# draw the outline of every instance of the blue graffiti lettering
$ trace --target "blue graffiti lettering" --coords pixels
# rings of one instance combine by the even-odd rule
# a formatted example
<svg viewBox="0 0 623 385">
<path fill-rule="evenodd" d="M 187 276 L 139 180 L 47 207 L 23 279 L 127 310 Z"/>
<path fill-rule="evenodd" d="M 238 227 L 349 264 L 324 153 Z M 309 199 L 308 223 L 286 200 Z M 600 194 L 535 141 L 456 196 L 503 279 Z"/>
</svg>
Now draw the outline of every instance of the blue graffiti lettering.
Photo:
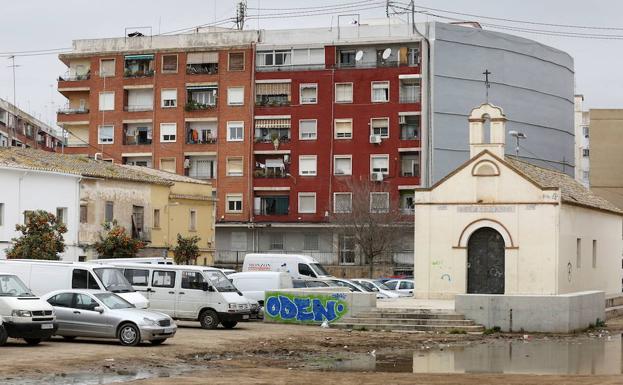
<svg viewBox="0 0 623 385">
<path fill-rule="evenodd" d="M 280 295 L 277 293 L 271 294 L 266 297 L 265 316 L 270 319 L 293 322 L 322 322 L 325 320 L 332 322 L 342 317 L 348 310 L 347 303 L 341 299 L 337 299 L 330 295 L 323 296 L 313 295 L 305 295 L 301 296 L 291 295 Z"/>
<path fill-rule="evenodd" d="M 311 302 L 309 298 L 294 298 L 294 302 L 297 308 L 297 319 L 301 321 L 310 321 L 314 319 L 314 314 L 310 306 L 310 302 Z"/>
<path fill-rule="evenodd" d="M 280 304 L 279 299 L 276 297 L 270 297 L 266 302 L 265 310 L 270 316 L 275 317 L 279 315 L 281 307 Z"/>
<path fill-rule="evenodd" d="M 279 296 L 279 300 L 281 304 L 281 309 L 280 314 L 281 318 L 285 320 L 290 319 L 294 319 L 297 315 L 297 307 L 294 302 L 293 302 L 288 298 L 284 296 Z"/>
<path fill-rule="evenodd" d="M 331 300 L 326 302 L 326 307 L 322 305 L 322 302 L 318 299 L 314 299 L 313 304 L 314 320 L 319 322 L 323 321 L 323 318 L 329 321 L 333 321 L 337 318 L 335 310 L 336 301 Z"/>
</svg>

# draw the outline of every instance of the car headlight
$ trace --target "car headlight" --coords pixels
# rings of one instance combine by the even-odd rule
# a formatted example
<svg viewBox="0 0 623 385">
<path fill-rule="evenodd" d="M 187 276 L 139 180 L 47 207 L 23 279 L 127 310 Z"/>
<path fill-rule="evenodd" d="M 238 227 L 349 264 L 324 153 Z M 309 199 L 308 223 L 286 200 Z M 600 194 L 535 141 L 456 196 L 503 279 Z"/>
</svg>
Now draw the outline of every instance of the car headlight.
<svg viewBox="0 0 623 385">
<path fill-rule="evenodd" d="M 143 324 L 145 325 L 154 326 L 158 326 L 158 322 L 155 320 L 145 317 L 143 319 Z"/>
<path fill-rule="evenodd" d="M 11 314 L 12 314 L 13 317 L 32 317 L 32 315 L 31 311 L 23 310 L 13 310 Z"/>
</svg>

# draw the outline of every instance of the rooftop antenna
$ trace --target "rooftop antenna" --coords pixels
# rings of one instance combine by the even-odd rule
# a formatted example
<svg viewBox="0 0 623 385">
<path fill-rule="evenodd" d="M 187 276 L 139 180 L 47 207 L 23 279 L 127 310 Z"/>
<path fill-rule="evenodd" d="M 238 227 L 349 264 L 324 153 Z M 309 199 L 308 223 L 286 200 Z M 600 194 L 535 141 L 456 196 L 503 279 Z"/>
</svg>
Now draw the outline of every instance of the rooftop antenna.
<svg viewBox="0 0 623 385">
<path fill-rule="evenodd" d="M 487 69 L 485 69 L 485 71 L 481 74 L 485 75 L 485 83 L 486 99 L 486 103 L 489 103 L 489 90 L 490 88 L 489 75 L 493 74 Z"/>
</svg>

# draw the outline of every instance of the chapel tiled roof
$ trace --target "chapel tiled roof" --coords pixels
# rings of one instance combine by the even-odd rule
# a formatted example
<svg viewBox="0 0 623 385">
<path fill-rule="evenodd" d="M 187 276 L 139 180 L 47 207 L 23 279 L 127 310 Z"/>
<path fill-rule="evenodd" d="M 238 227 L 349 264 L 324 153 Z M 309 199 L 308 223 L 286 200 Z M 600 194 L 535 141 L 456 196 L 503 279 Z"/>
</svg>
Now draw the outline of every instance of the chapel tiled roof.
<svg viewBox="0 0 623 385">
<path fill-rule="evenodd" d="M 70 174 L 88 177 L 123 180 L 136 182 L 166 185 L 172 185 L 172 182 L 158 176 L 138 170 L 118 165 L 103 161 L 92 159 L 82 155 L 72 155 L 50 152 L 27 148 L 4 147 L 0 147 L 0 167 L 4 167 Z"/>
<path fill-rule="evenodd" d="M 623 215 L 623 211 L 607 200 L 595 194 L 567 174 L 547 168 L 537 166 L 517 159 L 517 158 L 506 156 L 504 160 L 518 171 L 541 187 L 559 188 L 561 192 L 561 198 L 564 203 L 579 205 L 612 212 Z"/>
</svg>

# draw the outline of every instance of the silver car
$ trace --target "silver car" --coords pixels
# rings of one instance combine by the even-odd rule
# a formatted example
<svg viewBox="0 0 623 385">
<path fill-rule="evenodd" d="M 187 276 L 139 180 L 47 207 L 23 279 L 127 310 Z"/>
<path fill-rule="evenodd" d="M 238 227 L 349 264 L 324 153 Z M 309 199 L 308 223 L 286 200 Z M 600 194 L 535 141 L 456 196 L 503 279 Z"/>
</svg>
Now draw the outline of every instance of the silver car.
<svg viewBox="0 0 623 385">
<path fill-rule="evenodd" d="M 61 290 L 48 293 L 41 297 L 54 307 L 59 327 L 55 335 L 60 335 L 69 340 L 79 337 L 114 338 L 119 340 L 122 345 L 135 346 L 142 341 L 148 341 L 155 345 L 163 343 L 166 339 L 174 336 L 177 330 L 177 326 L 169 316 L 161 313 L 137 308 L 119 296 L 111 292 L 96 290 Z"/>
</svg>

